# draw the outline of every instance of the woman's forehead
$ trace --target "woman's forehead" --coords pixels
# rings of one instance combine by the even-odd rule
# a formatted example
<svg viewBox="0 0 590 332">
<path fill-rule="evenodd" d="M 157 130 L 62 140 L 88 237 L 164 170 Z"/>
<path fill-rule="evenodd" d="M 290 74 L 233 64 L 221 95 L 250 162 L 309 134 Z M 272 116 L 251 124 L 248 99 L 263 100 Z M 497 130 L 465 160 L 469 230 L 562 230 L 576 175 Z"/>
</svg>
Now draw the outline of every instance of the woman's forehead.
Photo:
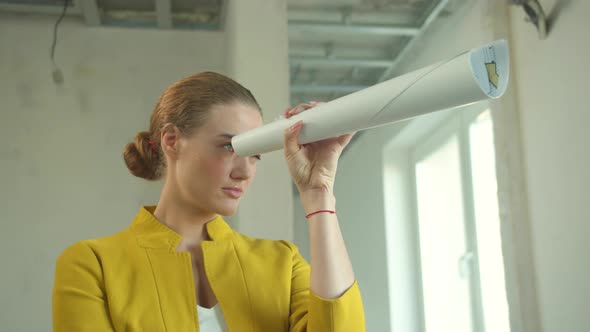
<svg viewBox="0 0 590 332">
<path fill-rule="evenodd" d="M 219 135 L 219 134 L 236 135 L 261 126 L 262 124 L 262 117 L 259 111 L 255 108 L 251 106 L 240 104 L 231 104 L 229 105 L 216 105 L 209 111 L 211 112 L 207 122 L 204 126 L 210 134 Z"/>
</svg>

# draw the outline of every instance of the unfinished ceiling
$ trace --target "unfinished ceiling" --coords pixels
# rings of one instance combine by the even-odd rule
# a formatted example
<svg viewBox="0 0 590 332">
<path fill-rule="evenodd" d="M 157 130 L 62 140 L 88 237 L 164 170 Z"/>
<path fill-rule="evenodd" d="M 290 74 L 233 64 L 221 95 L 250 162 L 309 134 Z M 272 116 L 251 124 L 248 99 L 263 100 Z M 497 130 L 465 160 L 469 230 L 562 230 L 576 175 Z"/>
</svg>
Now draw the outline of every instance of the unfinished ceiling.
<svg viewBox="0 0 590 332">
<path fill-rule="evenodd" d="M 412 46 L 414 39 L 448 6 L 449 0 L 341 0 L 337 1 L 321 0 L 289 0 L 288 5 L 291 82 L 291 94 L 293 104 L 310 100 L 328 101 L 373 85 L 389 78 L 398 63 Z"/>
<path fill-rule="evenodd" d="M 458 0 L 287 0 L 288 10 L 290 70 L 292 104 L 311 100 L 328 101 L 378 83 L 391 77 L 397 65 L 406 55 L 422 32 L 442 13 L 450 7 L 455 7 Z M 189 29 L 223 30 L 226 0 L 69 0 L 67 15 L 81 17 L 89 25 L 119 26 L 141 28 Z M 0 12 L 55 15 L 61 15 L 64 4 L 64 0 L 0 0 Z"/>
<path fill-rule="evenodd" d="M 144 28 L 182 29 L 196 29 L 217 30 L 222 28 L 224 0 L 83 0 L 68 0 L 68 6 L 66 15 L 82 17 L 86 24 L 93 26 L 114 26 Z M 65 4 L 64 0 L 0 0 L 0 12 L 6 12 L 32 14 L 60 15 Z"/>
</svg>

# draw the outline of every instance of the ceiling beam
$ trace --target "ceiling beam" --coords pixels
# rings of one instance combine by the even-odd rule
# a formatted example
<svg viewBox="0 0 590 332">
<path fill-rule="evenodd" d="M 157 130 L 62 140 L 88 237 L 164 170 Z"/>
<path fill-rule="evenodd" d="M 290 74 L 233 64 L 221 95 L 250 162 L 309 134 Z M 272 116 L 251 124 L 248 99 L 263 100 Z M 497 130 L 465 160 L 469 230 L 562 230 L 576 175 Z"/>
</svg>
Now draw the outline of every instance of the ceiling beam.
<svg viewBox="0 0 590 332">
<path fill-rule="evenodd" d="M 225 28 L 227 24 L 227 21 L 228 3 L 226 3 L 230 0 L 220 0 L 219 7 L 220 5 L 219 12 L 219 29 L 225 32 Z"/>
<path fill-rule="evenodd" d="M 27 14 L 57 15 L 61 14 L 63 10 L 63 6 L 41 5 L 20 4 L 6 3 L 0 3 L 0 12 L 8 13 Z M 74 6 L 69 6 L 66 12 L 66 16 L 77 16 L 81 15 L 80 7 Z"/>
<path fill-rule="evenodd" d="M 390 66 L 393 61 L 389 59 L 343 59 L 324 57 L 326 58 L 318 57 L 292 56 L 288 58 L 291 65 L 317 66 L 326 67 L 351 67 L 374 68 L 386 68 Z"/>
<path fill-rule="evenodd" d="M 288 26 L 290 34 L 316 34 L 320 33 L 343 34 L 347 35 L 351 34 L 372 35 L 408 36 L 413 36 L 419 33 L 420 29 L 419 28 L 399 26 L 383 25 L 358 25 L 336 24 L 306 23 L 289 22 Z"/>
<path fill-rule="evenodd" d="M 173 27 L 172 20 L 172 15 L 171 0 L 156 0 L 155 2 L 156 6 L 156 10 L 157 22 L 159 28 L 167 29 L 171 29 Z"/>
<path fill-rule="evenodd" d="M 385 70 L 379 78 L 378 82 L 384 81 L 390 78 L 394 70 L 413 48 L 419 38 L 423 33 L 440 14 L 444 8 L 449 4 L 449 0 L 439 0 L 435 7 L 433 8 L 424 21 L 418 33 L 410 40 L 406 44 L 389 66 Z"/>
<path fill-rule="evenodd" d="M 84 17 L 86 24 L 90 26 L 97 26 L 101 25 L 101 21 L 99 11 L 96 0 L 79 0 L 82 9 L 82 13 Z"/>
</svg>

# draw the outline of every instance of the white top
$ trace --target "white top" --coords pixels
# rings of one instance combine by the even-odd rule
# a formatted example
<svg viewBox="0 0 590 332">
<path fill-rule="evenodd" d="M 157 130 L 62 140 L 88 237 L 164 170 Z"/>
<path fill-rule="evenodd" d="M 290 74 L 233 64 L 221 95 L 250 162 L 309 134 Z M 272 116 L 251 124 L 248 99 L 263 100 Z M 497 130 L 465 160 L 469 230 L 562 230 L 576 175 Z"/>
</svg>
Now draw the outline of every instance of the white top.
<svg viewBox="0 0 590 332">
<path fill-rule="evenodd" d="M 202 306 L 197 305 L 197 308 L 199 320 L 199 330 L 202 332 L 227 332 L 228 330 L 219 302 L 214 307 L 210 308 L 200 307 Z"/>
</svg>

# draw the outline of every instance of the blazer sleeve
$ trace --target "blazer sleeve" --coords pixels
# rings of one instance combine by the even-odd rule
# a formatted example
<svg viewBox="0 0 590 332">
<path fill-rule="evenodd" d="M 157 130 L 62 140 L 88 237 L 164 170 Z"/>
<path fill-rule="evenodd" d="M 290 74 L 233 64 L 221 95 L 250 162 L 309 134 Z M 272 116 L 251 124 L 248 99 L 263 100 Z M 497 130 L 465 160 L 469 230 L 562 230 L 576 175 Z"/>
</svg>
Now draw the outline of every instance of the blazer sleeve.
<svg viewBox="0 0 590 332">
<path fill-rule="evenodd" d="M 351 287 L 344 292 L 341 296 L 335 299 L 326 299 L 319 296 L 310 290 L 310 276 L 311 270 L 310 266 L 300 253 L 296 245 L 289 243 L 292 250 L 292 258 L 293 266 L 291 284 L 291 300 L 289 322 L 290 332 L 340 332 L 349 331 L 362 332 L 366 331 L 364 308 L 358 282 L 355 280 Z"/>
<path fill-rule="evenodd" d="M 57 259 L 53 292 L 53 332 L 76 331 L 80 332 L 93 331 L 114 331 L 109 317 L 100 262 L 92 249 L 84 242 L 78 242 L 64 251 Z"/>
</svg>

